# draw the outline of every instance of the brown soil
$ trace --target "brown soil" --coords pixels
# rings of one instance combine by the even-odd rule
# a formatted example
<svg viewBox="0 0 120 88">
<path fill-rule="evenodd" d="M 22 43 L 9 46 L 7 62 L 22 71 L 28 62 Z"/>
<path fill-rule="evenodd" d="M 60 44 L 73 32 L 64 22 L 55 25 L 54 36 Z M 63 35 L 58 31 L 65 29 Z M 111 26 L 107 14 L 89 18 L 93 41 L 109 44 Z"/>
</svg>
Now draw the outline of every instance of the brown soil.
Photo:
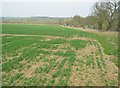
<svg viewBox="0 0 120 88">
<path fill-rule="evenodd" d="M 34 64 L 32 64 L 30 68 L 24 68 L 22 71 L 23 74 L 24 72 L 23 77 L 29 78 L 33 76 L 33 72 L 34 72 L 36 68 L 41 66 L 46 63 L 44 62 L 45 63 L 41 62 L 37 62 Z"/>
<path fill-rule="evenodd" d="M 89 67 L 84 63 L 83 67 L 81 67 L 77 61 L 75 61 L 73 66 L 70 68 L 72 69 L 70 79 L 69 77 L 68 85 L 71 86 L 85 86 L 92 85 L 97 86 L 106 85 L 105 82 L 102 81 L 105 80 L 108 82 L 112 82 L 113 81 L 117 82 L 115 84 L 119 83 L 118 82 L 117 80 L 118 76 L 118 69 L 116 65 L 109 59 L 112 58 L 116 58 L 116 57 L 104 54 L 103 49 L 100 43 L 96 40 L 91 39 L 89 38 L 79 37 L 76 35 L 66 39 L 69 40 L 86 40 L 93 41 L 97 42 L 100 47 L 101 51 L 102 49 L 103 59 L 104 57 L 106 67 L 101 69 L 99 69 L 97 64 L 96 59 L 95 57 L 99 57 L 99 55 L 95 56 L 97 55 L 95 54 L 98 49 L 98 47 L 93 45 L 86 45 L 86 47 L 82 49 L 76 50 L 73 48 L 70 49 L 76 52 L 76 60 L 78 59 L 80 59 L 86 62 L 86 56 L 88 56 L 92 54 L 94 55 L 94 69 Z M 54 55 L 55 52 L 61 51 L 65 52 L 70 46 L 69 44 L 65 44 L 65 45 L 62 44 L 58 46 L 58 48 L 53 50 L 43 49 L 41 50 L 50 51 L 52 52 L 52 55 L 42 55 L 37 57 L 37 58 L 41 57 L 41 56 L 49 59 L 49 60 L 53 59 L 57 59 L 54 61 L 59 64 L 61 60 L 65 59 L 65 57 L 59 56 Z M 23 78 L 29 78 L 35 75 L 35 69 L 39 67 L 45 65 L 43 64 L 47 64 L 51 65 L 47 62 L 41 62 L 43 61 L 36 62 L 32 62 L 32 60 L 29 64 L 31 65 L 30 68 L 25 68 L 21 71 L 23 74 Z M 65 38 L 63 37 L 50 36 L 42 35 L 26 35 L 8 34 L 1 34 L 0 36 L 43 36 L 47 38 L 45 40 L 47 41 L 58 38 Z M 54 73 L 57 69 L 58 65 L 54 68 L 52 68 L 48 74 L 43 74 L 45 73 L 39 74 L 41 77 L 43 76 L 50 80 L 52 79 L 53 72 Z M 67 60 L 63 67 L 64 69 L 67 68 L 68 68 L 68 62 Z M 59 81 L 60 77 L 57 77 L 55 80 L 56 87 Z M 14 70 L 9 73 L 18 73 L 18 70 Z M 27 64 L 24 60 L 19 63 Z M 80 69 L 77 72 L 76 68 Z M 101 78 L 101 74 L 102 76 Z M 63 79 L 65 79 L 64 77 Z"/>
</svg>

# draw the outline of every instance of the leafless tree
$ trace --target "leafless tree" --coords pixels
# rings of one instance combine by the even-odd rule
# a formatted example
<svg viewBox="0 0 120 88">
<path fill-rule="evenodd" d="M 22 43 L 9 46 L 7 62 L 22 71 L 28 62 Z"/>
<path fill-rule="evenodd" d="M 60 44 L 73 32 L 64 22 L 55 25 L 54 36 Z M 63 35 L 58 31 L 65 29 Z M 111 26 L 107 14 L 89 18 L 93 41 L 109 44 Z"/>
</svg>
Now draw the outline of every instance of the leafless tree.
<svg viewBox="0 0 120 88">
<path fill-rule="evenodd" d="M 94 8 L 94 13 L 97 15 L 98 19 L 98 25 L 99 29 L 102 29 L 103 23 L 106 22 L 107 24 L 107 30 L 111 29 L 113 23 L 118 14 L 117 13 L 118 5 L 118 1 L 116 0 L 106 0 L 103 2 L 96 2 Z"/>
</svg>

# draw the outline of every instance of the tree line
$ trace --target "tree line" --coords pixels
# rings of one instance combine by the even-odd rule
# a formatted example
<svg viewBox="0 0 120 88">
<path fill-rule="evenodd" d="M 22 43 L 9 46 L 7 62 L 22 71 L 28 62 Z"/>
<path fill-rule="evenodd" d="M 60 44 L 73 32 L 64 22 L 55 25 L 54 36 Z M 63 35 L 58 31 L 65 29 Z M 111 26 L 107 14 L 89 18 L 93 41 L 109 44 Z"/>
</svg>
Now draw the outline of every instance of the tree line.
<svg viewBox="0 0 120 88">
<path fill-rule="evenodd" d="M 120 27 L 120 1 L 114 0 L 106 0 L 103 2 L 96 2 L 93 7 L 93 11 L 91 15 L 84 18 L 79 16 L 80 15 L 74 15 L 76 16 L 69 18 L 71 19 L 64 20 L 63 24 L 65 25 L 77 27 L 89 28 L 96 29 L 103 31 L 118 31 Z M 62 25 L 62 22 L 61 23 Z"/>
</svg>

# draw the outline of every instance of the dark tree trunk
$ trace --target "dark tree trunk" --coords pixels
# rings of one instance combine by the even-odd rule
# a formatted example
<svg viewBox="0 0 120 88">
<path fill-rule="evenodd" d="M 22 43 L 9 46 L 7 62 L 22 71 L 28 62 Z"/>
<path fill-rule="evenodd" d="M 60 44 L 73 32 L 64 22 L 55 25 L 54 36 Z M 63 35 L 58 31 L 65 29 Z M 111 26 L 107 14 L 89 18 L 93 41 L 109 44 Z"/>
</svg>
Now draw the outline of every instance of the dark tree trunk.
<svg viewBox="0 0 120 88">
<path fill-rule="evenodd" d="M 107 30 L 109 30 L 113 27 L 112 26 L 113 21 L 109 21 L 108 23 Z"/>
<path fill-rule="evenodd" d="M 102 28 L 102 23 L 100 22 L 98 22 L 98 29 L 101 30 Z"/>
</svg>

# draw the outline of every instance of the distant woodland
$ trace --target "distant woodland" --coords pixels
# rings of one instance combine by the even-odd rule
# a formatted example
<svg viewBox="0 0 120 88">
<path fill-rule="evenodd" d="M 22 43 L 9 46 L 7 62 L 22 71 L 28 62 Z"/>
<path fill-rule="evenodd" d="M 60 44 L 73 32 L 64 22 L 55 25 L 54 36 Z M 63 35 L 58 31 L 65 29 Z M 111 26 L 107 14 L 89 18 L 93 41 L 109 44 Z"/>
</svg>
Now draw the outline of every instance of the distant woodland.
<svg viewBox="0 0 120 88">
<path fill-rule="evenodd" d="M 55 24 L 67 26 L 80 27 L 84 28 L 85 30 L 85 28 L 96 29 L 102 31 L 118 31 L 120 27 L 120 1 L 116 0 L 106 0 L 103 2 L 96 2 L 93 7 L 93 10 L 91 11 L 91 15 L 90 15 L 86 17 L 82 17 L 78 15 L 76 15 L 72 17 L 61 17 L 63 18 L 59 17 L 38 17 L 40 16 L 36 17 L 4 17 L 0 18 L 1 21 L 2 19 L 2 23 L 24 23 L 31 24 L 29 23 L 34 24 Z"/>
</svg>

